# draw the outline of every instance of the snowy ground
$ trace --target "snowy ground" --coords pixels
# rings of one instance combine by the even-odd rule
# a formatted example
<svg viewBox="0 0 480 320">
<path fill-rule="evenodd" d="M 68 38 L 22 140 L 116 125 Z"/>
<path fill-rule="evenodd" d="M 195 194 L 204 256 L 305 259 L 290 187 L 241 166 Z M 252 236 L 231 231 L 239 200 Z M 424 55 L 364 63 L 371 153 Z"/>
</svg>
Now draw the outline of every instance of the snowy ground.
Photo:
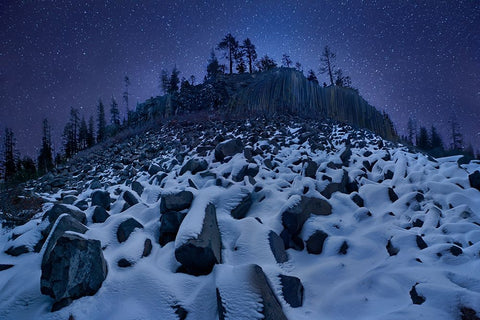
<svg viewBox="0 0 480 320">
<path fill-rule="evenodd" d="M 132 191 L 128 184 L 116 184 L 117 178 L 107 168 L 102 181 L 114 201 L 109 212 L 111 216 L 103 223 L 92 223 L 93 207 L 86 209 L 88 231 L 84 237 L 100 240 L 108 267 L 108 275 L 101 288 L 95 295 L 81 298 L 59 311 L 51 313 L 52 299 L 40 293 L 41 253 L 30 252 L 14 257 L 4 253 L 9 247 L 25 245 L 32 251 L 40 236 L 42 213 L 25 225 L 12 229 L 2 229 L 0 236 L 0 264 L 14 264 L 12 268 L 0 272 L 0 319 L 67 319 L 71 314 L 76 319 L 180 319 L 174 306 L 180 306 L 188 312 L 187 319 L 218 319 L 216 288 L 224 293 L 225 307 L 235 319 L 260 319 L 262 306 L 258 294 L 252 291 L 246 283 L 242 265 L 256 264 L 262 267 L 288 319 L 461 319 L 462 308 L 474 309 L 480 317 L 480 191 L 470 187 L 468 175 L 480 169 L 480 163 L 458 166 L 456 157 L 430 160 L 425 155 L 412 153 L 400 146 L 379 147 L 380 139 L 370 135 L 360 138 L 350 137 L 352 155 L 345 166 L 340 156 L 346 149 L 347 132 L 335 125 L 326 133 L 317 133 L 332 143 L 331 148 L 312 150 L 309 140 L 302 142 L 300 126 L 292 123 L 289 130 L 270 130 L 270 135 L 246 146 L 263 151 L 253 156 L 254 163 L 248 162 L 243 153 L 238 153 L 223 163 L 214 161 L 213 149 L 203 158 L 192 149 L 182 162 L 167 170 L 173 158 L 162 154 L 156 161 L 166 170 L 167 177 L 157 186 L 146 171 L 139 171 L 134 178 L 145 188 L 137 204 L 122 212 L 125 201 L 120 196 L 124 190 Z M 299 251 L 288 248 L 289 261 L 277 264 L 268 241 L 268 234 L 272 230 L 278 234 L 282 233 L 282 212 L 296 204 L 301 196 L 315 197 L 327 200 L 332 206 L 332 214 L 325 216 L 312 215 L 303 226 L 300 236 L 305 242 L 318 229 L 328 234 L 321 254 L 309 254 L 306 249 Z M 186 239 L 200 232 L 205 205 L 214 203 L 222 239 L 222 262 L 209 275 L 197 276 L 176 272 L 180 265 L 176 260 L 174 252 Z M 159 195 L 187 189 L 194 194 L 194 200 L 174 242 L 162 247 L 158 244 L 160 208 Z M 304 287 L 303 307 L 293 308 L 283 298 L 279 274 L 299 277 Z M 358 187 L 358 192 L 347 193 L 335 192 L 329 199 L 320 194 L 330 183 L 341 182 L 345 170 Z M 221 180 L 220 186 L 213 176 L 187 173 L 179 175 L 180 169 L 190 158 L 207 159 L 209 172 Z M 136 230 L 126 242 L 118 243 L 116 233 L 119 223 L 132 216 L 145 227 Z M 229 214 L 247 193 L 252 193 L 253 204 L 244 219 L 236 220 Z M 253 179 L 246 177 L 238 183 L 231 178 L 244 166 L 249 164 L 259 167 L 259 171 Z M 315 178 L 305 177 L 306 160 L 312 160 L 319 165 Z M 141 258 L 146 238 L 153 240 L 152 255 Z M 91 189 L 87 188 L 78 193 L 77 199 L 90 201 Z M 55 194 L 43 195 L 53 201 L 61 201 L 61 195 L 69 190 L 61 190 Z M 132 261 L 133 266 L 121 269 L 116 263 L 122 258 Z M 424 303 L 414 305 L 411 295 L 413 287 Z M 351 199 L 358 193 L 365 205 L 361 207 Z M 421 249 L 417 241 L 420 236 L 428 247 Z M 389 187 L 399 197 L 395 202 L 389 194 Z M 233 132 L 232 137 L 246 138 L 240 132 Z M 47 202 L 44 212 L 53 205 Z"/>
</svg>

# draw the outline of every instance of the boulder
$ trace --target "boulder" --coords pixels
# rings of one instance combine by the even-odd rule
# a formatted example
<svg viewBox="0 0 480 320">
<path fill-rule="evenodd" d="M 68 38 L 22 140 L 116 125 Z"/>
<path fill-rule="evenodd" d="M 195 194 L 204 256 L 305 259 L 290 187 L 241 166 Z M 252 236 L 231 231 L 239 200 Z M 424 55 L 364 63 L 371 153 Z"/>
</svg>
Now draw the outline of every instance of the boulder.
<svg viewBox="0 0 480 320">
<path fill-rule="evenodd" d="M 124 192 L 122 197 L 129 206 L 130 207 L 135 205 L 139 203 L 139 202 L 133 193 L 127 190 Z"/>
<path fill-rule="evenodd" d="M 391 241 L 392 240 L 388 240 L 386 247 L 387 251 L 391 257 L 392 256 L 397 255 L 400 250 L 398 248 L 394 247 Z"/>
<path fill-rule="evenodd" d="M 121 258 L 117 263 L 118 267 L 122 268 L 126 268 L 132 266 L 132 263 L 128 260 L 124 258 Z"/>
<path fill-rule="evenodd" d="M 321 254 L 323 250 L 324 241 L 325 241 L 328 236 L 329 235 L 320 230 L 317 230 L 310 236 L 306 242 L 306 244 L 307 252 L 311 254 Z"/>
<path fill-rule="evenodd" d="M 64 197 L 63 196 L 62 203 L 66 204 L 71 205 L 77 200 L 76 196 L 72 195 L 68 195 Z"/>
<path fill-rule="evenodd" d="M 151 164 L 148 170 L 148 173 L 152 176 L 156 174 L 162 170 L 163 169 L 159 166 L 155 164 Z"/>
<path fill-rule="evenodd" d="M 28 247 L 25 245 L 21 245 L 16 247 L 14 246 L 9 247 L 5 252 L 7 254 L 15 257 L 29 252 L 30 251 Z"/>
<path fill-rule="evenodd" d="M 74 203 L 74 206 L 83 211 L 87 210 L 89 206 L 87 201 L 85 200 L 81 200 Z"/>
<path fill-rule="evenodd" d="M 398 196 L 393 189 L 394 188 L 389 187 L 388 190 L 388 194 L 389 198 L 392 203 L 398 200 Z"/>
<path fill-rule="evenodd" d="M 137 193 L 140 198 L 144 190 L 144 188 L 140 182 L 136 181 L 134 181 L 131 187 L 133 191 Z"/>
<path fill-rule="evenodd" d="M 421 305 L 422 304 L 426 301 L 425 297 L 422 296 L 418 294 L 416 290 L 416 285 L 417 287 L 418 283 L 413 286 L 412 287 L 409 293 L 413 304 Z"/>
<path fill-rule="evenodd" d="M 42 218 L 42 220 L 49 219 L 47 220 L 51 223 L 55 222 L 60 215 L 66 213 L 68 214 L 80 222 L 80 223 L 85 224 L 86 222 L 86 217 L 85 213 L 79 210 L 73 209 L 62 204 L 55 204 L 51 209 L 46 212 Z"/>
<path fill-rule="evenodd" d="M 257 175 L 259 171 L 259 167 L 257 165 L 251 164 L 247 164 L 242 167 L 237 173 L 232 176 L 232 180 L 236 182 L 238 182 L 243 181 L 246 176 L 249 177 L 253 178 Z"/>
<path fill-rule="evenodd" d="M 220 233 L 218 226 L 215 206 L 212 204 L 208 204 L 206 208 L 201 232 L 197 237 L 188 240 L 175 250 L 175 256 L 178 262 L 180 262 L 187 273 L 194 275 L 202 275 L 209 274 L 212 270 L 215 264 L 222 262 L 221 249 L 222 245 Z"/>
<path fill-rule="evenodd" d="M 15 266 L 11 264 L 0 264 L 0 271 L 8 270 L 9 269 Z"/>
<path fill-rule="evenodd" d="M 283 263 L 287 261 L 288 261 L 288 255 L 285 250 L 285 246 L 283 241 L 274 231 L 270 231 L 268 237 L 270 247 L 273 254 L 277 263 Z"/>
<path fill-rule="evenodd" d="M 471 187 L 476 189 L 480 191 L 480 171 L 476 170 L 476 171 L 468 176 Z"/>
<path fill-rule="evenodd" d="M 236 219 L 242 219 L 245 217 L 249 210 L 253 202 L 252 199 L 251 195 L 249 192 L 241 201 L 231 212 L 231 216 Z"/>
<path fill-rule="evenodd" d="M 303 303 L 304 288 L 299 278 L 291 276 L 284 275 L 280 275 L 280 280 L 282 287 L 282 293 L 285 300 L 290 306 L 294 308 L 301 307 Z"/>
<path fill-rule="evenodd" d="M 328 199 L 330 199 L 333 193 L 335 192 L 348 193 L 349 189 L 350 191 L 354 191 L 355 187 L 351 185 L 350 185 L 347 171 L 343 170 L 343 175 L 341 181 L 337 183 L 329 183 L 321 193 L 322 195 Z"/>
<path fill-rule="evenodd" d="M 422 250 L 428 247 L 428 246 L 421 236 L 419 235 L 417 235 L 416 238 L 416 243 L 419 249 Z"/>
<path fill-rule="evenodd" d="M 100 206 L 109 211 L 111 202 L 109 192 L 107 191 L 95 190 L 91 195 L 91 200 L 92 198 L 91 205 L 94 206 Z"/>
<path fill-rule="evenodd" d="M 100 241 L 87 239 L 75 234 L 63 234 L 56 242 L 50 253 L 41 268 L 42 272 L 41 277 L 41 290 L 42 294 L 48 295 L 55 300 L 51 311 L 58 310 L 70 304 L 73 300 L 81 297 L 94 295 L 100 288 L 107 275 L 107 265 L 102 252 Z"/>
<path fill-rule="evenodd" d="M 332 212 L 332 206 L 325 200 L 319 198 L 309 197 L 302 196 L 300 201 L 293 206 L 285 210 L 282 214 L 282 223 L 284 227 L 288 230 L 290 234 L 295 235 L 299 234 L 304 224 L 311 214 L 318 215 L 330 215 Z"/>
<path fill-rule="evenodd" d="M 152 244 L 152 240 L 148 238 L 147 238 L 144 243 L 144 249 L 142 253 L 142 257 L 148 257 L 150 255 L 153 248 Z"/>
<path fill-rule="evenodd" d="M 117 238 L 119 243 L 125 242 L 129 237 L 130 235 L 136 228 L 143 229 L 143 225 L 133 218 L 129 218 L 121 223 L 118 228 L 117 231 Z"/>
<path fill-rule="evenodd" d="M 106 221 L 110 215 L 109 214 L 104 208 L 99 206 L 95 206 L 95 208 L 93 212 L 92 219 L 93 223 L 102 223 Z"/>
<path fill-rule="evenodd" d="M 284 229 L 281 233 L 280 236 L 284 244 L 285 249 L 290 249 L 290 248 L 298 251 L 302 251 L 304 249 L 304 245 L 303 241 L 298 235 L 294 235 L 290 234 L 288 230 Z"/>
<path fill-rule="evenodd" d="M 182 222 L 186 215 L 186 213 L 169 211 L 171 212 L 166 212 L 161 215 L 160 219 L 161 225 L 160 224 L 159 240 L 159 244 L 163 247 L 168 243 L 175 240 L 180 226 Z"/>
<path fill-rule="evenodd" d="M 180 211 L 189 208 L 193 200 L 193 196 L 192 192 L 188 191 L 182 191 L 177 193 L 169 194 L 162 195 L 161 200 L 160 208 L 161 212 L 176 211 Z"/>
<path fill-rule="evenodd" d="M 223 142 L 217 145 L 215 149 L 215 159 L 218 161 L 223 161 L 225 157 L 227 157 L 235 155 L 235 154 L 243 152 L 244 147 L 242 142 L 241 139 L 232 139 Z"/>
<path fill-rule="evenodd" d="M 316 179 L 316 173 L 319 167 L 319 165 L 315 162 L 311 160 L 309 160 L 305 168 L 305 177 L 310 177 L 308 178 Z"/>
<path fill-rule="evenodd" d="M 189 171 L 193 174 L 206 170 L 208 168 L 208 164 L 207 161 L 203 160 L 195 159 L 191 159 L 181 168 L 180 173 L 180 175 L 182 175 L 188 171 Z"/>
</svg>

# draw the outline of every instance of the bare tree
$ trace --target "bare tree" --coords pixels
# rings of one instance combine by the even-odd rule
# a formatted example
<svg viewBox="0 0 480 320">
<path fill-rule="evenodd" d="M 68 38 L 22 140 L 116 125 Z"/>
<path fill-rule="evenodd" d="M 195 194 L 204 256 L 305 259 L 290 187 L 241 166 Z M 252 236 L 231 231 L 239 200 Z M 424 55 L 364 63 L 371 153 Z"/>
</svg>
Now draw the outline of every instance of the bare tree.
<svg viewBox="0 0 480 320">
<path fill-rule="evenodd" d="M 292 64 L 293 63 L 289 55 L 285 54 L 283 54 L 282 59 L 282 66 L 289 68 Z"/>
<path fill-rule="evenodd" d="M 329 74 L 328 75 L 330 80 L 330 83 L 333 87 L 334 83 L 334 76 L 335 64 L 336 54 L 330 50 L 329 46 L 325 46 L 324 51 L 323 51 L 320 59 L 321 63 L 320 68 L 320 73 L 324 74 L 325 73 Z"/>
</svg>

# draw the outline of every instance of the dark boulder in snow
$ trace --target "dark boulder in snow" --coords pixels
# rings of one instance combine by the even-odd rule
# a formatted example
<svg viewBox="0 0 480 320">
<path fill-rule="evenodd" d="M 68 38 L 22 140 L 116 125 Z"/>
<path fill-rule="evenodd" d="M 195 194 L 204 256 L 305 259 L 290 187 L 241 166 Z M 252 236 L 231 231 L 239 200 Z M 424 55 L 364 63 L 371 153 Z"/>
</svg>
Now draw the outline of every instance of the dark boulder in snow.
<svg viewBox="0 0 480 320">
<path fill-rule="evenodd" d="M 284 229 L 281 233 L 280 236 L 282 240 L 284 243 L 285 249 L 289 249 L 291 248 L 298 251 L 302 251 L 304 248 L 304 243 L 302 239 L 297 235 L 295 234 L 290 234 L 288 230 Z"/>
<path fill-rule="evenodd" d="M 452 246 L 451 246 L 449 250 L 452 255 L 457 256 L 461 255 L 463 252 L 463 250 L 458 246 L 454 245 Z"/>
<path fill-rule="evenodd" d="M 349 179 L 347 171 L 343 170 L 343 173 L 342 178 L 340 182 L 331 183 L 327 185 L 323 191 L 322 190 L 321 194 L 328 199 L 330 199 L 333 193 L 338 192 L 344 193 L 348 193 L 349 189 L 351 192 L 356 190 L 354 185 L 356 184 L 351 184 L 349 183 Z"/>
<path fill-rule="evenodd" d="M 352 156 L 352 152 L 349 146 L 347 146 L 344 151 L 340 154 L 340 158 L 344 166 L 348 166 L 349 165 L 350 157 Z"/>
<path fill-rule="evenodd" d="M 93 213 L 92 218 L 93 223 L 102 223 L 106 221 L 110 215 L 109 214 L 104 208 L 100 206 L 96 206 Z"/>
<path fill-rule="evenodd" d="M 257 165 L 249 164 L 248 165 L 244 165 L 237 173 L 232 176 L 232 180 L 236 182 L 238 182 L 243 181 L 246 176 L 252 178 L 253 178 L 257 175 L 259 171 L 259 167 Z"/>
<path fill-rule="evenodd" d="M 166 212 L 161 215 L 160 219 L 161 225 L 160 224 L 159 244 L 163 247 L 168 243 L 175 240 L 180 226 L 182 222 L 186 215 L 186 213 L 179 212 L 175 212 L 171 211 L 172 212 Z"/>
<path fill-rule="evenodd" d="M 143 229 L 143 225 L 133 218 L 129 218 L 121 223 L 118 228 L 117 231 L 117 238 L 119 243 L 125 242 L 136 228 Z"/>
<path fill-rule="evenodd" d="M 471 187 L 476 189 L 480 191 L 480 171 L 476 170 L 478 171 L 476 171 L 468 176 Z"/>
<path fill-rule="evenodd" d="M 242 219 L 245 217 L 249 210 L 253 202 L 252 198 L 250 193 L 243 197 L 241 201 L 231 212 L 231 216 L 236 219 Z"/>
<path fill-rule="evenodd" d="M 185 320 L 187 318 L 188 312 L 188 311 L 181 306 L 179 305 L 175 305 L 171 307 L 176 311 L 174 311 L 176 315 L 177 315 L 179 320 Z"/>
<path fill-rule="evenodd" d="M 110 200 L 110 195 L 108 191 L 105 191 L 97 190 L 93 192 L 91 196 L 92 200 L 91 205 L 93 206 L 95 205 L 103 207 L 104 209 L 109 210 L 110 208 L 111 201 Z"/>
<path fill-rule="evenodd" d="M 203 160 L 195 159 L 191 159 L 181 168 L 180 173 L 180 175 L 182 175 L 188 171 L 189 171 L 193 174 L 206 170 L 208 168 L 208 164 L 207 161 Z"/>
<path fill-rule="evenodd" d="M 74 206 L 81 210 L 87 210 L 89 206 L 88 207 L 88 202 L 85 200 L 81 200 L 74 203 Z"/>
<path fill-rule="evenodd" d="M 43 220 L 47 219 L 51 223 L 55 222 L 60 215 L 66 213 L 68 214 L 80 222 L 84 224 L 86 223 L 86 217 L 85 213 L 79 210 L 73 209 L 62 204 L 55 204 L 52 208 L 45 213 L 42 219 Z"/>
<path fill-rule="evenodd" d="M 426 298 L 418 294 L 416 290 L 416 285 L 417 287 L 418 283 L 413 286 L 412 287 L 409 293 L 413 304 L 421 305 L 422 304 L 426 301 Z"/>
<path fill-rule="evenodd" d="M 134 181 L 131 187 L 134 192 L 136 192 L 140 198 L 142 194 L 144 190 L 144 189 L 143 185 L 139 182 L 138 181 Z"/>
<path fill-rule="evenodd" d="M 352 199 L 353 202 L 359 207 L 364 207 L 364 201 L 362 197 L 358 194 L 354 194 L 351 199 Z"/>
<path fill-rule="evenodd" d="M 73 195 L 66 195 L 64 198 L 63 196 L 62 203 L 69 205 L 73 205 L 73 204 L 77 199 L 77 197 Z"/>
<path fill-rule="evenodd" d="M 316 179 L 316 173 L 319 167 L 319 165 L 315 162 L 311 160 L 309 160 L 305 168 L 305 177 L 310 177 L 308 178 Z"/>
<path fill-rule="evenodd" d="M 262 302 L 263 306 L 262 312 L 265 320 L 288 320 L 283 312 L 281 305 L 270 284 L 266 276 L 261 267 L 257 265 L 253 265 L 251 272 L 251 282 L 252 286 L 258 290 L 262 298 Z"/>
<path fill-rule="evenodd" d="M 392 256 L 397 255 L 400 250 L 398 248 L 394 247 L 391 241 L 392 240 L 388 240 L 386 247 L 387 251 L 391 257 Z"/>
<path fill-rule="evenodd" d="M 122 197 L 128 205 L 130 207 L 135 205 L 139 203 L 138 199 L 137 199 L 133 193 L 127 190 L 124 192 Z"/>
<path fill-rule="evenodd" d="M 428 247 L 428 246 L 420 235 L 417 235 L 416 238 L 416 243 L 419 249 L 422 250 Z"/>
<path fill-rule="evenodd" d="M 394 188 L 389 187 L 388 190 L 388 194 L 389 198 L 392 203 L 398 200 L 398 196 L 393 189 Z"/>
<path fill-rule="evenodd" d="M 117 263 L 118 267 L 122 268 L 126 268 L 132 266 L 132 263 L 128 260 L 124 258 L 121 258 Z"/>
<path fill-rule="evenodd" d="M 477 315 L 477 313 L 474 309 L 467 307 L 461 307 L 460 312 L 461 310 L 461 320 L 480 320 L 480 319 Z"/>
<path fill-rule="evenodd" d="M 284 275 L 280 275 L 280 280 L 282 287 L 282 293 L 285 300 L 290 306 L 294 308 L 301 307 L 303 303 L 304 288 L 299 278 L 291 276 Z"/>
<path fill-rule="evenodd" d="M 188 240 L 175 250 L 175 256 L 178 262 L 180 262 L 187 273 L 194 275 L 202 275 L 209 274 L 212 270 L 215 264 L 221 263 L 221 249 L 222 245 L 220 233 L 218 226 L 215 206 L 212 204 L 208 204 L 206 208 L 201 232 L 197 237 Z"/>
<path fill-rule="evenodd" d="M 48 295 L 55 300 L 52 311 L 58 310 L 68 305 L 75 299 L 85 296 L 94 295 L 100 288 L 107 275 L 107 265 L 102 252 L 100 241 L 85 239 L 78 235 L 70 234 L 63 234 L 56 242 L 45 263 L 42 263 L 41 290 L 42 294 Z"/>
<path fill-rule="evenodd" d="M 290 234 L 294 235 L 298 235 L 301 231 L 304 224 L 307 221 L 311 214 L 318 215 L 330 215 L 332 212 L 332 208 L 330 204 L 326 201 L 320 198 L 308 197 L 302 196 L 300 201 L 291 207 L 285 210 L 282 214 L 282 223 L 284 227 L 288 230 Z"/>
<path fill-rule="evenodd" d="M 176 211 L 180 211 L 189 208 L 193 200 L 193 196 L 192 192 L 188 191 L 182 191 L 177 193 L 169 194 L 162 195 L 161 200 L 160 208 L 161 212 Z"/>
<path fill-rule="evenodd" d="M 14 246 L 13 246 L 7 249 L 5 252 L 7 254 L 15 257 L 29 252 L 30 251 L 28 247 L 25 245 L 21 245 L 16 247 Z"/>
<path fill-rule="evenodd" d="M 234 155 L 242 152 L 244 147 L 242 142 L 241 139 L 230 139 L 232 140 L 225 141 L 217 145 L 215 149 L 215 159 L 218 161 L 223 161 L 225 157 L 233 156 Z"/>
<path fill-rule="evenodd" d="M 317 230 L 310 236 L 306 242 L 306 244 L 307 252 L 313 254 L 321 254 L 323 250 L 324 241 L 325 241 L 328 236 L 329 235 L 320 230 Z"/>
<path fill-rule="evenodd" d="M 287 261 L 288 261 L 288 256 L 285 250 L 284 242 L 283 241 L 274 231 L 270 231 L 268 237 L 271 250 L 278 264 L 279 263 L 283 263 Z"/>
<path fill-rule="evenodd" d="M 163 169 L 159 166 L 155 164 L 151 164 L 148 170 L 148 173 L 152 176 L 156 174 L 162 170 Z"/>
<path fill-rule="evenodd" d="M 341 246 L 338 251 L 339 254 L 346 255 L 348 251 L 349 247 L 348 243 L 346 242 L 348 241 L 343 241 L 342 245 Z"/>
<path fill-rule="evenodd" d="M 153 247 L 152 244 L 152 240 L 148 238 L 147 238 L 144 243 L 144 249 L 142 253 L 142 257 L 148 257 L 151 253 Z"/>
<path fill-rule="evenodd" d="M 9 264 L 0 264 L 0 271 L 8 270 L 9 269 L 13 267 L 15 265 Z"/>
</svg>

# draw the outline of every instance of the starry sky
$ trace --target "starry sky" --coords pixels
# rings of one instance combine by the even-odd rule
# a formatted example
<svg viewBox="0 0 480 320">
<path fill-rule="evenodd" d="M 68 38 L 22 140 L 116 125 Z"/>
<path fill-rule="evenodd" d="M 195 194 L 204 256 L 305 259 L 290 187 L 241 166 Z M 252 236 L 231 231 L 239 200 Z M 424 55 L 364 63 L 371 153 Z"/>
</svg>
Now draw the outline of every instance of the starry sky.
<svg viewBox="0 0 480 320">
<path fill-rule="evenodd" d="M 459 122 L 467 143 L 471 143 L 480 151 L 480 1 L 429 0 L 425 1 L 325 0 L 285 1 L 250 0 L 240 1 L 219 0 L 197 1 L 126 1 L 64 1 L 2 0 L 0 7 L 0 139 L 6 126 L 12 128 L 17 140 L 17 148 L 22 155 L 35 156 L 41 141 L 41 121 L 47 117 L 52 125 L 56 151 L 60 150 L 60 137 L 72 106 L 87 118 L 95 112 L 99 97 L 108 103 L 114 97 L 121 103 L 125 74 L 130 77 L 130 103 L 134 104 L 161 93 L 158 79 L 162 69 L 171 69 L 176 65 L 184 77 L 196 76 L 197 81 L 203 79 L 210 52 L 227 32 L 231 32 L 240 42 L 248 36 L 256 46 L 259 56 L 267 54 L 279 62 L 283 53 L 300 62 L 306 72 L 310 68 L 318 72 L 321 51 L 326 44 L 337 54 L 337 63 L 352 80 L 352 84 L 372 105 L 390 114 L 400 134 L 406 134 L 406 122 L 410 116 L 420 125 L 438 127 L 447 141 L 448 121 L 454 117 Z M 321 82 L 328 80 L 325 75 L 318 75 Z"/>
</svg>

